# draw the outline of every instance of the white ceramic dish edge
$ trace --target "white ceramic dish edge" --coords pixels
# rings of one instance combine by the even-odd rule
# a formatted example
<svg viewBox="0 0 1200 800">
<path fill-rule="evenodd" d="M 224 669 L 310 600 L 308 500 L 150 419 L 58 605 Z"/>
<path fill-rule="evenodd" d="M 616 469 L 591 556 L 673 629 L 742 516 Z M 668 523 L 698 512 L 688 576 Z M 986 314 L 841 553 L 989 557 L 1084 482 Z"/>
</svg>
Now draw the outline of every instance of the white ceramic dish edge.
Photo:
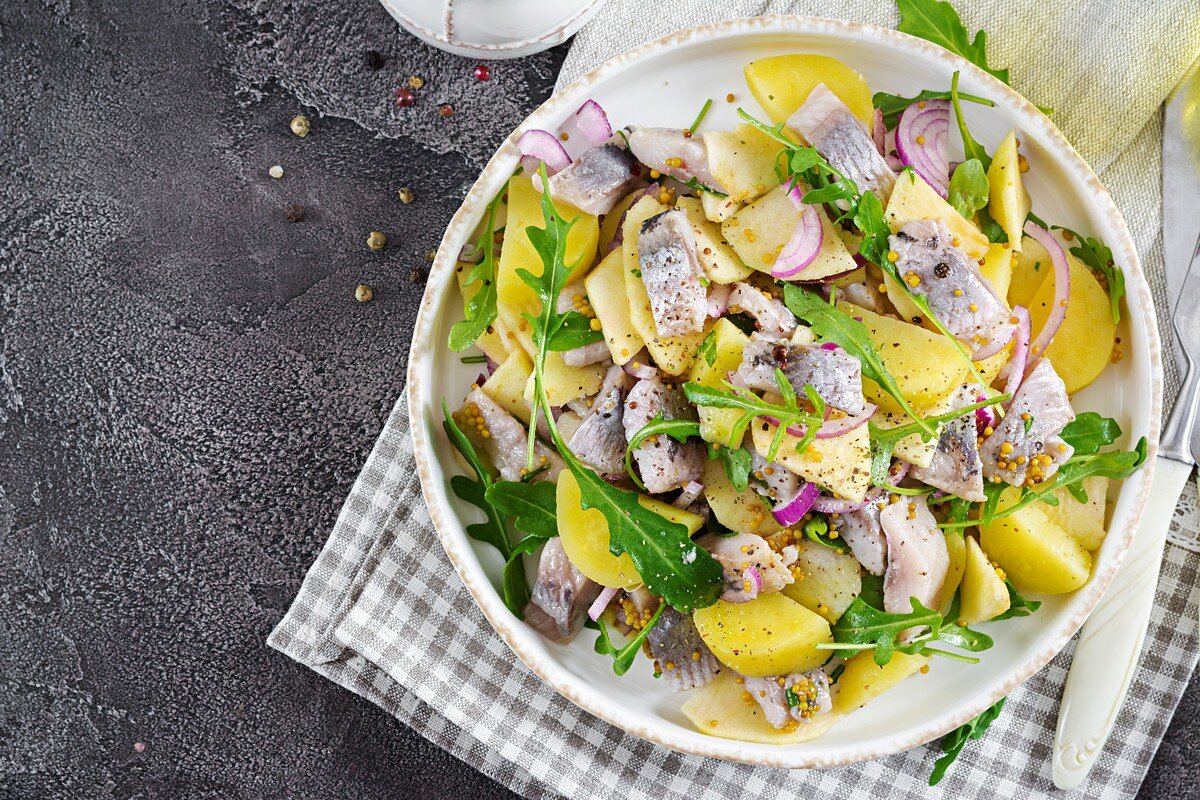
<svg viewBox="0 0 1200 800">
<path fill-rule="evenodd" d="M 965 61 L 932 44 L 889 29 L 836 20 L 804 17 L 756 17 L 722 22 L 678 32 L 620 54 L 548 99 L 505 141 L 491 159 L 447 229 L 433 267 L 415 326 L 408 376 L 410 422 L 424 496 L 438 534 L 450 560 L 490 623 L 516 655 L 552 688 L 583 709 L 634 735 L 676 750 L 701 756 L 783 768 L 828 767 L 883 757 L 927 742 L 970 720 L 1046 665 L 1079 628 L 1111 581 L 1130 542 L 1148 495 L 1158 442 L 1162 399 L 1161 355 L 1152 300 L 1128 229 L 1104 186 L 1048 118 L 1004 84 Z M 755 32 L 825 34 L 890 43 L 945 62 L 990 88 L 992 96 L 1008 104 L 1061 155 L 1060 164 L 1086 186 L 1109 227 L 1110 244 L 1126 269 L 1131 325 L 1135 325 L 1146 346 L 1151 393 L 1148 417 L 1135 433 L 1146 435 L 1149 443 L 1148 464 L 1121 487 L 1121 507 L 1112 519 L 1108 557 L 1098 562 L 1091 581 L 1077 592 L 1080 608 L 1062 625 L 1050 643 L 1029 654 L 1021 668 L 955 710 L 930 718 L 888 739 L 856 746 L 822 747 L 820 740 L 799 745 L 767 746 L 710 737 L 669 724 L 648 724 L 628 709 L 614 706 L 596 689 L 529 642 L 537 636 L 509 613 L 469 548 L 462 524 L 447 511 L 444 482 L 434 478 L 431 436 L 441 436 L 439 399 L 431 395 L 425 371 L 431 368 L 431 359 L 447 354 L 443 342 L 434 339 L 445 293 L 455 291 L 455 256 L 476 225 L 486 203 L 506 181 L 518 157 L 515 141 L 521 132 L 562 118 L 587 97 L 589 87 L 662 49 Z"/>
</svg>

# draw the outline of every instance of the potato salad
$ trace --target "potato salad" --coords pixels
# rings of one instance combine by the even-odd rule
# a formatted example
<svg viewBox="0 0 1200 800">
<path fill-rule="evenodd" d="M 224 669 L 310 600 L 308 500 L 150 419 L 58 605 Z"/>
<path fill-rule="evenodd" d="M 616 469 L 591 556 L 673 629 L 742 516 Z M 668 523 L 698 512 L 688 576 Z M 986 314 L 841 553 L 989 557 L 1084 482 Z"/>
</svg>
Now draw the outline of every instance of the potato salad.
<svg viewBox="0 0 1200 800">
<path fill-rule="evenodd" d="M 1014 131 L 989 150 L 974 139 L 962 116 L 963 103 L 992 104 L 949 87 L 914 87 L 913 98 L 872 92 L 855 69 L 829 56 L 792 53 L 744 66 L 755 107 L 736 107 L 738 124 L 725 131 L 704 124 L 712 102 L 736 105 L 734 96 L 697 100 L 698 116 L 673 129 L 612 120 L 594 100 L 584 103 L 560 130 L 528 130 L 518 139 L 522 164 L 488 207 L 475 242 L 460 252 L 457 271 L 465 308 L 448 344 L 481 370 L 476 383 L 444 404 L 444 428 L 466 473 L 452 479 L 453 492 L 479 509 L 466 532 L 497 550 L 505 564 L 496 584 L 511 612 L 552 642 L 593 650 L 616 670 L 651 672 L 700 732 L 739 740 L 785 744 L 812 739 L 880 694 L 945 659 L 974 662 L 1047 595 L 1072 592 L 1087 582 L 1106 531 L 1106 494 L 1146 460 L 1146 441 L 1120 450 L 1118 422 L 1071 403 L 1119 354 L 1123 275 L 1102 240 L 1038 218 L 1023 182 L 1031 166 Z"/>
</svg>

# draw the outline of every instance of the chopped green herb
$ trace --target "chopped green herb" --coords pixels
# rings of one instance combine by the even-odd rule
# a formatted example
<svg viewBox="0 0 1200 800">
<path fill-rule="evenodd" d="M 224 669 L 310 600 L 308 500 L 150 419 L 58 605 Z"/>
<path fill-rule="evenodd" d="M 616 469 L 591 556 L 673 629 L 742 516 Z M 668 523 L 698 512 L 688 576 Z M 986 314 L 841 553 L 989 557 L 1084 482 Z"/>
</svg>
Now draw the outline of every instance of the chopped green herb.
<svg viewBox="0 0 1200 800">
<path fill-rule="evenodd" d="M 974 159 L 979 161 L 985 171 L 990 167 L 992 159 L 980 143 L 973 138 L 967 126 L 962 112 L 958 87 L 960 72 L 955 70 L 952 77 L 951 88 L 951 97 L 956 119 L 961 135 L 964 150 L 967 160 Z"/>
<path fill-rule="evenodd" d="M 703 121 L 712 105 L 713 101 L 710 97 L 704 103 L 700 111 L 694 121 L 686 130 L 688 132 L 693 134 L 698 131 L 699 127 Z"/>
<path fill-rule="evenodd" d="M 715 331 L 710 331 L 701 344 L 698 350 L 699 355 L 703 357 L 710 368 L 715 364 L 718 356 Z"/>
<path fill-rule="evenodd" d="M 481 355 L 475 356 L 465 356 L 460 359 L 461 363 L 468 364 L 475 364 L 486 363 L 488 360 L 487 356 Z"/>
<path fill-rule="evenodd" d="M 744 492 L 748 487 L 752 460 L 751 453 L 742 447 L 732 448 L 708 444 L 708 457 L 710 461 L 719 459 L 723 464 L 726 474 L 734 488 L 739 492 Z"/>
</svg>

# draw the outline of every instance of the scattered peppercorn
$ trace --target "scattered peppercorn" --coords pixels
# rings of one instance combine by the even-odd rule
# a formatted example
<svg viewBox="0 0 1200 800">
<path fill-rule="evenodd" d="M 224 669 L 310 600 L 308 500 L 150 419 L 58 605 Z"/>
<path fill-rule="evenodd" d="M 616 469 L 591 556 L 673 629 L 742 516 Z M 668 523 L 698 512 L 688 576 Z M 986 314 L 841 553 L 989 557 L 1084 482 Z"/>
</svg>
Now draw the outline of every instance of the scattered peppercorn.
<svg viewBox="0 0 1200 800">
<path fill-rule="evenodd" d="M 303 220 L 305 216 L 305 208 L 301 205 L 293 203 L 286 206 L 284 210 L 285 219 L 289 222 L 298 222 Z"/>
<path fill-rule="evenodd" d="M 410 89 L 403 87 L 395 89 L 395 103 L 397 107 L 412 107 L 415 103 L 415 95 Z"/>
<path fill-rule="evenodd" d="M 410 270 L 409 277 L 410 282 L 415 284 L 423 282 L 425 279 L 425 271 L 415 267 Z"/>
<path fill-rule="evenodd" d="M 735 100 L 735 95 L 732 93 L 728 93 L 726 96 L 726 101 L 732 104 Z"/>
<path fill-rule="evenodd" d="M 479 64 L 474 67 L 473 74 L 476 80 L 483 81 L 489 80 L 490 76 L 490 69 L 487 65 Z"/>
<path fill-rule="evenodd" d="M 304 114 L 298 114 L 290 121 L 290 129 L 295 135 L 302 138 L 307 136 L 310 131 L 310 121 Z"/>
<path fill-rule="evenodd" d="M 426 251 L 424 256 L 426 263 L 433 263 L 436 257 L 436 250 L 430 249 Z"/>
<path fill-rule="evenodd" d="M 413 74 L 408 79 L 408 86 L 414 90 L 419 90 L 423 88 L 425 84 L 424 78 L 419 75 Z"/>
<path fill-rule="evenodd" d="M 454 114 L 454 109 L 452 105 L 448 103 L 445 103 L 441 105 L 440 104 L 438 112 L 442 118 L 448 118 Z"/>
<path fill-rule="evenodd" d="M 277 179 L 281 179 L 284 174 L 283 168 L 279 165 L 275 165 L 269 168 L 268 173 L 271 178 Z"/>
<path fill-rule="evenodd" d="M 367 50 L 364 55 L 364 61 L 367 67 L 373 71 L 377 71 L 383 68 L 386 62 L 385 58 L 379 51 L 373 50 Z"/>
<path fill-rule="evenodd" d="M 376 251 L 382 249 L 386 244 L 386 236 L 383 232 L 377 231 L 372 231 L 367 238 L 367 245 L 371 250 Z"/>
<path fill-rule="evenodd" d="M 414 195 L 411 189 L 407 187 L 401 187 L 397 192 L 397 196 L 402 203 L 407 205 L 412 203 L 414 200 Z"/>
<path fill-rule="evenodd" d="M 370 302 L 373 298 L 373 290 L 368 284 L 359 284 L 356 288 L 355 293 L 355 297 L 358 302 L 363 303 Z"/>
<path fill-rule="evenodd" d="M 139 741 L 134 743 L 133 750 L 138 753 L 143 753 L 146 749 L 145 743 Z"/>
</svg>

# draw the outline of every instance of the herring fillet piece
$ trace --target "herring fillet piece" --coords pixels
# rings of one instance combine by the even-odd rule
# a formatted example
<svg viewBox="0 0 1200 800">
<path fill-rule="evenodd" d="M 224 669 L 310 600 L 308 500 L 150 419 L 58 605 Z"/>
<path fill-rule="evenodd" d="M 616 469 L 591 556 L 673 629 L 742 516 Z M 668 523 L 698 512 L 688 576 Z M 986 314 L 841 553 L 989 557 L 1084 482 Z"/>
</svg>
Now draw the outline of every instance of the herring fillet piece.
<svg viewBox="0 0 1200 800">
<path fill-rule="evenodd" d="M 722 567 L 723 571 L 724 588 L 721 599 L 727 602 L 736 603 L 748 602 L 763 594 L 776 593 L 795 580 L 784 557 L 772 549 L 765 539 L 753 533 L 741 533 L 730 536 L 707 534 L 696 540 L 697 544 L 707 550 Z M 756 571 L 761 583 L 761 587 L 752 580 L 748 573 L 752 569 Z"/>
<path fill-rule="evenodd" d="M 811 146 L 845 177 L 853 180 L 860 192 L 870 190 L 886 205 L 897 177 L 877 148 L 874 139 L 866 127 L 824 83 L 819 83 L 811 92 L 803 104 L 787 119 L 787 126 L 800 133 Z"/>
<path fill-rule="evenodd" d="M 789 338 L 795 331 L 798 324 L 796 317 L 792 313 L 779 299 L 766 296 L 763 292 L 748 284 L 739 282 L 733 284 L 727 300 L 730 310 L 737 308 L 753 317 L 764 336 L 775 338 Z"/>
<path fill-rule="evenodd" d="M 650 629 L 646 639 L 650 652 L 674 692 L 687 691 L 708 684 L 720 674 L 722 666 L 703 641 L 690 616 L 682 614 L 672 607 L 667 607 L 663 612 L 656 624 Z"/>
<path fill-rule="evenodd" d="M 562 200 L 589 214 L 597 216 L 609 213 L 637 178 L 633 171 L 635 164 L 634 157 L 615 140 L 587 150 L 568 166 L 549 178 L 550 193 L 557 200 Z"/>
<path fill-rule="evenodd" d="M 994 429 L 993 434 L 985 439 L 980 450 L 984 474 L 989 480 L 996 477 L 1014 486 L 1022 486 L 1030 476 L 1032 466 L 1036 483 L 1049 479 L 1074 452 L 1058 435 L 1075 417 L 1064 384 L 1049 360 L 1041 357 L 1021 383 L 1007 409 L 1005 417 Z M 1048 455 L 1052 462 L 1047 465 L 1033 465 L 1033 458 Z M 1005 453 L 1005 443 L 1012 447 Z"/>
<path fill-rule="evenodd" d="M 976 420 L 974 412 L 969 412 L 944 424 L 932 459 L 928 467 L 913 466 L 908 473 L 912 478 L 966 500 L 977 502 L 985 502 L 982 462 L 980 456 Z M 978 385 L 966 385 L 958 390 L 954 402 L 954 409 L 969 405 L 987 395 Z"/>
<path fill-rule="evenodd" d="M 932 312 L 950 333 L 976 351 L 1006 333 L 1011 334 L 1010 312 L 982 276 L 976 263 L 954 244 L 954 235 L 942 220 L 920 219 L 906 222 L 898 232 L 889 237 L 890 249 L 898 254 L 895 265 L 901 277 L 907 281 L 914 275 L 916 283 L 907 283 L 912 293 L 924 296 Z"/>
<path fill-rule="evenodd" d="M 949 569 L 949 556 L 944 537 L 923 496 L 915 497 L 903 497 L 879 512 L 880 523 L 887 541 L 888 561 L 884 579 L 884 610 L 890 613 L 908 613 L 912 611 L 910 598 L 914 597 L 926 607 L 932 607 L 941 589 Z"/>
<path fill-rule="evenodd" d="M 819 714 L 827 713 L 833 708 L 828 676 L 821 667 L 802 673 L 792 673 L 785 676 L 754 677 L 744 676 L 745 691 L 759 704 L 768 723 L 779 730 L 795 722 L 804 722 Z M 810 715 L 806 718 L 802 712 L 805 701 L 793 708 L 787 701 L 787 689 L 798 686 L 805 687 L 810 682 L 815 695 L 809 704 Z"/>
<path fill-rule="evenodd" d="M 819 347 L 771 340 L 756 333 L 745 347 L 736 378 L 747 388 L 760 391 L 778 392 L 775 370 L 780 368 L 797 395 L 803 398 L 805 385 L 811 385 L 828 405 L 854 415 L 863 413 L 867 408 L 862 391 L 861 363 L 841 349 L 829 350 Z"/>
<path fill-rule="evenodd" d="M 538 632 L 555 641 L 564 642 L 573 638 L 582 627 L 586 611 L 600 593 L 600 586 L 581 574 L 569 560 L 559 539 L 551 538 L 543 548 L 530 601 L 525 610 L 525 621 Z"/>
<path fill-rule="evenodd" d="M 650 168 L 685 183 L 692 178 L 710 188 L 727 193 L 725 187 L 721 186 L 712 175 L 709 165 L 706 146 L 700 136 L 685 137 L 681 129 L 639 126 L 632 129 L 628 135 L 629 148 L 638 161 Z M 668 164 L 668 159 L 679 159 L 679 166 Z"/>
<path fill-rule="evenodd" d="M 480 389 L 473 389 L 464 401 L 461 411 L 472 415 L 476 414 L 489 433 L 487 437 L 480 436 L 475 427 L 459 422 L 460 426 L 479 450 L 483 452 L 504 480 L 513 481 L 520 480 L 527 466 L 526 459 L 528 436 L 525 426 Z M 538 441 L 535 445 L 535 456 L 539 464 L 546 464 L 549 468 L 545 474 L 548 480 L 555 480 L 565 464 L 555 451 Z"/>
<path fill-rule="evenodd" d="M 846 542 L 852 553 L 862 566 L 871 574 L 879 576 L 884 574 L 887 562 L 887 542 L 880 523 L 881 505 L 887 504 L 887 493 L 882 489 L 876 488 L 869 491 L 866 496 L 866 505 L 862 508 L 852 512 L 841 514 L 836 521 L 831 519 L 842 540 Z"/>
<path fill-rule="evenodd" d="M 707 317 L 707 291 L 701 280 L 702 269 L 697 256 L 694 232 L 683 211 L 679 209 L 670 209 L 649 218 L 642 223 L 637 244 L 639 267 L 658 334 L 662 337 L 673 337 L 702 331 Z"/>
<path fill-rule="evenodd" d="M 690 481 L 699 481 L 703 473 L 705 457 L 701 446 L 694 442 L 681 443 L 666 435 L 659 435 L 643 442 L 632 456 L 648 492 L 658 494 L 682 487 Z M 623 422 L 627 443 L 661 411 L 664 419 L 697 420 L 696 410 L 686 401 L 681 390 L 669 387 L 658 376 L 637 382 L 627 395 L 623 415 Z"/>
</svg>

